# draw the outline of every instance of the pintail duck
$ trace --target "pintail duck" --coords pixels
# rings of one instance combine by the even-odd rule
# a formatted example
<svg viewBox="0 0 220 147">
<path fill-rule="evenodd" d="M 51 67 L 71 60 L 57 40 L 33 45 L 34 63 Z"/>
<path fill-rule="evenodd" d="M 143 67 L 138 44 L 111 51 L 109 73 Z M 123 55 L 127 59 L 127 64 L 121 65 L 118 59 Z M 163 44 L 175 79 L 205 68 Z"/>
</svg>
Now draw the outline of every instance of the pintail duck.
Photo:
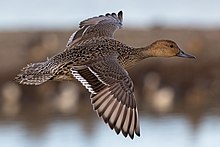
<svg viewBox="0 0 220 147">
<path fill-rule="evenodd" d="M 117 15 L 114 13 L 102 15 L 84 20 L 79 24 L 79 28 L 76 32 L 72 34 L 68 42 L 64 51 L 50 58 L 43 62 L 29 64 L 21 70 L 21 72 L 15 79 L 19 84 L 38 85 L 50 80 L 73 80 L 73 78 L 77 79 L 91 94 L 91 102 L 99 117 L 101 117 L 118 135 L 121 131 L 126 138 L 129 135 L 133 140 L 135 134 L 140 137 L 140 129 L 138 112 L 134 94 L 134 86 L 132 81 L 125 69 L 146 58 L 151 57 L 171 57 L 175 56 L 187 58 L 196 58 L 193 56 L 185 53 L 180 49 L 176 43 L 170 40 L 160 40 L 156 41 L 149 46 L 136 48 L 128 46 L 114 39 L 114 32 L 122 27 L 122 21 L 123 17 L 122 10 Z"/>
</svg>

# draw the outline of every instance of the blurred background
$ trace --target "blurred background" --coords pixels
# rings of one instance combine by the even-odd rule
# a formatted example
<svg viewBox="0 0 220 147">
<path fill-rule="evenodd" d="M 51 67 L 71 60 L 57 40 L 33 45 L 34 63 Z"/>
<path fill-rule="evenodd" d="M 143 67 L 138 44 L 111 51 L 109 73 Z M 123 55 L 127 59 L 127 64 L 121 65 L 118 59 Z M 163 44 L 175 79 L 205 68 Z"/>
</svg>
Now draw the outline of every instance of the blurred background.
<svg viewBox="0 0 220 147">
<path fill-rule="evenodd" d="M 110 0 L 95 0 L 91 1 L 81 0 L 37 0 L 33 1 L 27 0 L 0 0 L 0 117 L 0 147 L 9 147 L 83 147 L 123 146 L 130 147 L 134 146 L 145 147 L 220 147 L 220 38 L 220 0 L 169 0 L 165 1 L 153 0 Z M 130 70 L 129 73 L 134 82 L 135 88 L 135 93 L 139 109 L 141 128 L 141 137 L 131 140 L 120 135 L 116 135 L 94 112 L 90 103 L 89 94 L 77 81 L 69 82 L 48 82 L 39 86 L 29 86 L 19 85 L 13 81 L 15 76 L 26 63 L 43 61 L 57 53 L 63 51 L 67 41 L 72 32 L 77 29 L 79 22 L 87 18 L 110 12 L 116 12 L 124 10 L 124 27 L 116 33 L 116 39 L 132 46 L 145 46 L 159 39 L 171 39 L 178 43 L 183 50 L 196 56 L 196 60 L 176 58 L 155 58 L 147 59 Z"/>
</svg>

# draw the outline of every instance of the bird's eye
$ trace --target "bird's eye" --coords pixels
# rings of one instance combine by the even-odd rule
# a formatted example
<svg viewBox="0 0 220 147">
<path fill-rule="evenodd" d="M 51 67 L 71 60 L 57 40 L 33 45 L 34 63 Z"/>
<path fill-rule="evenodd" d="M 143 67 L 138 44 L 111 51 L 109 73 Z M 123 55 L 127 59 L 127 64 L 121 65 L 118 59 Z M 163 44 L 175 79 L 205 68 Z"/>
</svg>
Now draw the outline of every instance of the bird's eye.
<svg viewBox="0 0 220 147">
<path fill-rule="evenodd" d="M 172 48 L 175 46 L 171 45 L 169 46 Z"/>
</svg>

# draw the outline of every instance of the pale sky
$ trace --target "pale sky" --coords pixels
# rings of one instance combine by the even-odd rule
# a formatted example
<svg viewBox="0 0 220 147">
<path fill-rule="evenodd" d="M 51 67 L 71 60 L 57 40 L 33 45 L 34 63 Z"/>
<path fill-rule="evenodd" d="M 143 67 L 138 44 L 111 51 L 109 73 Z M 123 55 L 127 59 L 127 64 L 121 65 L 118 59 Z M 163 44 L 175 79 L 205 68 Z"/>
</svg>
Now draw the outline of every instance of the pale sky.
<svg viewBox="0 0 220 147">
<path fill-rule="evenodd" d="M 33 29 L 55 29 L 69 29 L 75 26 L 76 27 L 81 20 L 94 16 L 107 13 L 108 12 L 116 12 L 120 10 L 124 10 L 124 26 L 139 27 L 146 27 L 151 26 L 156 24 L 158 25 L 167 26 L 184 27 L 188 26 L 193 27 L 220 27 L 220 0 L 168 0 L 164 1 L 160 0 L 94 0 L 0 0 L 0 30 Z"/>
</svg>

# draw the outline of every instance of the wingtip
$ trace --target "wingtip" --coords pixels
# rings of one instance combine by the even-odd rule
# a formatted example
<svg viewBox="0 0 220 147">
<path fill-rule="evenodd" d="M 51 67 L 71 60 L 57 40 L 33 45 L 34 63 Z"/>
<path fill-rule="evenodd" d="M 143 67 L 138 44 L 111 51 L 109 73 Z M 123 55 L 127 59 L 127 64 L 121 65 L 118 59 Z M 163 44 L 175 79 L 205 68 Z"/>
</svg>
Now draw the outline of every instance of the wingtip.
<svg viewBox="0 0 220 147">
<path fill-rule="evenodd" d="M 110 13 L 106 13 L 105 16 L 110 16 L 111 14 Z M 103 14 L 102 16 L 104 16 Z"/>
<path fill-rule="evenodd" d="M 115 16 L 116 16 L 116 12 L 115 14 L 114 12 L 110 15 Z"/>
<path fill-rule="evenodd" d="M 114 129 L 117 135 L 120 133 L 120 128 L 115 127 Z"/>
<path fill-rule="evenodd" d="M 122 129 L 122 133 L 126 138 L 128 136 L 128 132 L 127 132 Z"/>
<path fill-rule="evenodd" d="M 134 137 L 134 134 L 129 134 L 130 137 L 133 141 Z"/>
<path fill-rule="evenodd" d="M 123 11 L 121 9 L 118 13 L 118 15 L 123 15 Z"/>
<path fill-rule="evenodd" d="M 139 137 L 140 137 L 140 130 L 135 130 L 135 134 Z"/>
<path fill-rule="evenodd" d="M 120 21 L 121 23 L 123 19 L 123 11 L 119 11 L 118 14 L 118 18 Z"/>
</svg>

